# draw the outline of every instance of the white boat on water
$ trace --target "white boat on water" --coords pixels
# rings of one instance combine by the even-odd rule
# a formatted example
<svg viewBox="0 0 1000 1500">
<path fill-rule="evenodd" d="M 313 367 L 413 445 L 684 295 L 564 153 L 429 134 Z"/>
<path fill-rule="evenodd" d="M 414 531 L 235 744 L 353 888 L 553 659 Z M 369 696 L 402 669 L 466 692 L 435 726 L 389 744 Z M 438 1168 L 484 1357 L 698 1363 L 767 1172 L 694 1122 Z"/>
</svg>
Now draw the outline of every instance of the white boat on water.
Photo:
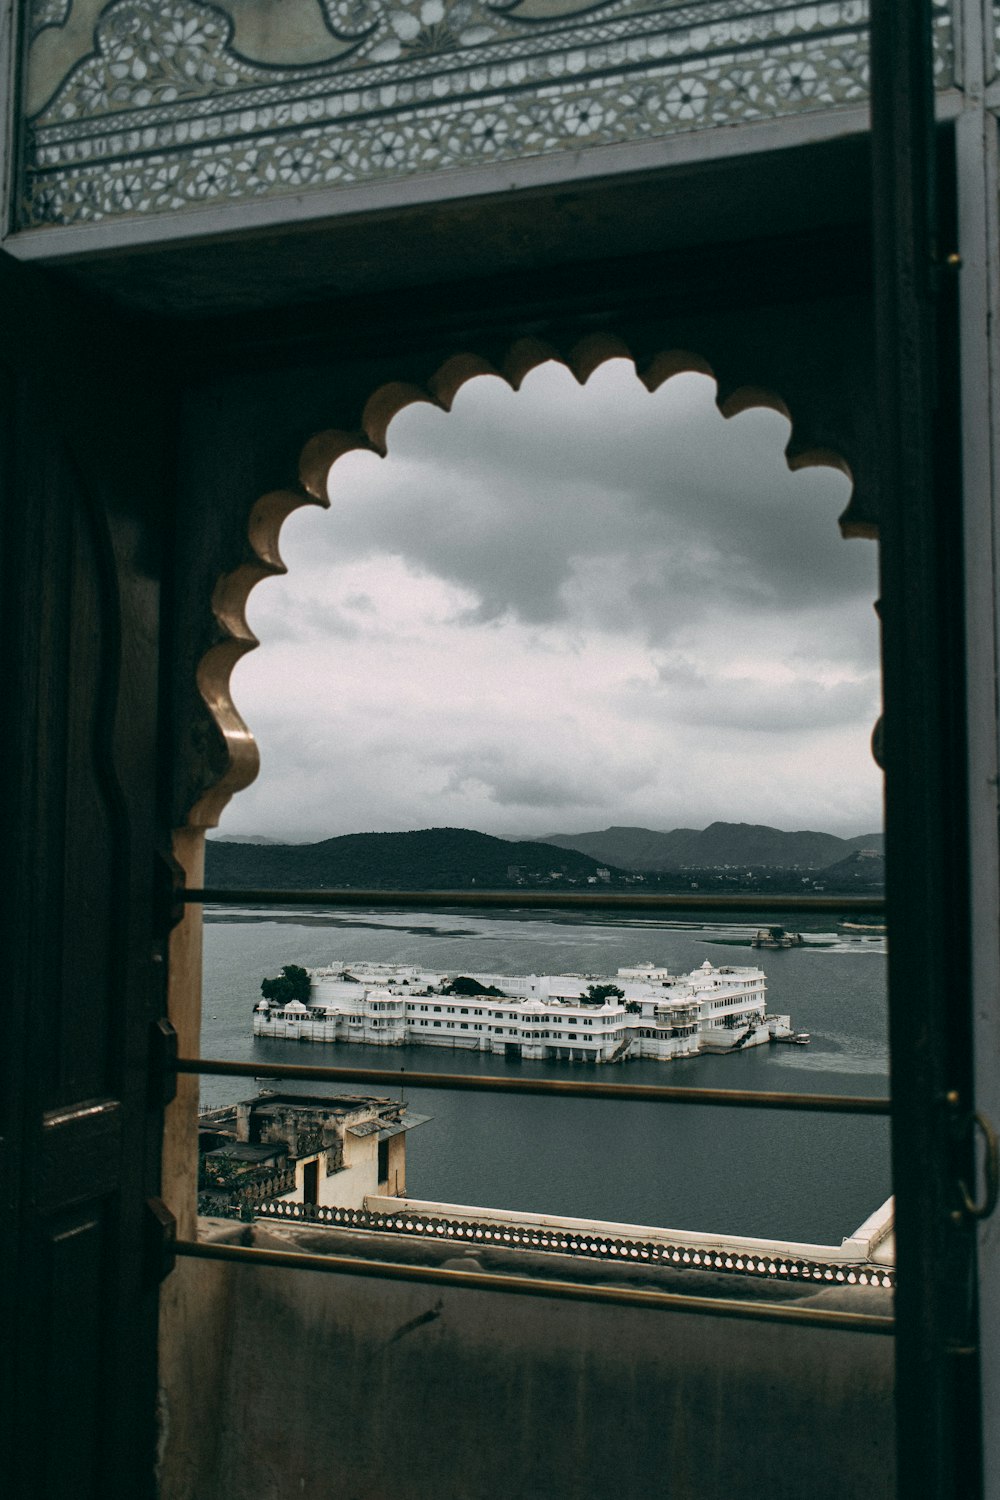
<svg viewBox="0 0 1000 1500">
<path fill-rule="evenodd" d="M 789 1017 L 766 1013 L 766 976 L 759 967 L 715 966 L 709 961 L 684 976 L 650 963 L 621 967 L 614 976 L 568 974 L 512 976 L 493 973 L 447 974 L 410 965 L 339 961 L 310 971 L 309 997 L 281 1004 L 261 998 L 253 1012 L 254 1036 L 311 1042 L 360 1042 L 377 1045 L 425 1045 L 463 1048 L 530 1060 L 556 1059 L 615 1062 L 634 1057 L 666 1060 L 708 1052 L 729 1052 L 776 1041 L 796 1040 Z"/>
</svg>

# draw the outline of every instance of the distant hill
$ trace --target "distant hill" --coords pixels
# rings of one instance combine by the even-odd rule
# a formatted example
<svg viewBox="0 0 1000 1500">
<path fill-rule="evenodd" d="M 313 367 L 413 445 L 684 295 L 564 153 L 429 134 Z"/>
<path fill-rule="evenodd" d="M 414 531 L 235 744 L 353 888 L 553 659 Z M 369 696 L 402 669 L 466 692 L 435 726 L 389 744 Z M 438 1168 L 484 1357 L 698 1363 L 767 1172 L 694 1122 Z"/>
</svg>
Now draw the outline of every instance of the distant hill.
<svg viewBox="0 0 1000 1500">
<path fill-rule="evenodd" d="M 859 849 L 874 850 L 881 854 L 884 854 L 884 836 L 882 832 L 854 836 L 844 841 L 852 848 Z"/>
<path fill-rule="evenodd" d="M 229 834 L 209 834 L 209 842 L 263 845 L 274 845 L 282 842 L 272 837 L 256 834 L 242 834 L 233 833 Z"/>
<path fill-rule="evenodd" d="M 460 890 L 475 886 L 486 889 L 505 888 L 522 883 L 536 885 L 586 882 L 603 862 L 581 853 L 533 841 L 513 842 L 469 830 L 440 828 L 410 832 L 350 834 L 310 844 L 251 844 L 213 840 L 206 843 L 206 886 L 240 888 L 263 887 L 286 889 L 356 888 L 397 890 L 418 889 Z"/>
<path fill-rule="evenodd" d="M 690 862 L 680 856 L 689 840 L 699 837 L 697 830 L 677 829 L 668 833 L 654 831 L 639 827 L 613 826 L 603 831 L 591 833 L 546 835 L 544 842 L 566 850 L 574 849 L 596 859 L 612 862 L 624 868 L 639 871 L 651 871 L 675 869 Z"/>
<path fill-rule="evenodd" d="M 786 832 L 769 826 L 716 821 L 704 830 L 676 829 L 665 833 L 637 827 L 613 826 L 601 832 L 547 835 L 544 842 L 568 850 L 575 850 L 628 870 L 648 872 L 672 871 L 684 868 L 706 869 L 718 866 L 742 866 L 746 868 L 825 869 L 860 849 L 883 850 L 882 833 L 861 835 L 848 839 L 817 831 Z"/>
<path fill-rule="evenodd" d="M 854 849 L 844 858 L 823 870 L 823 877 L 841 889 L 848 885 L 880 887 L 884 885 L 885 873 L 885 860 L 881 852 L 874 852 L 872 846 L 868 845 L 863 848 Z"/>
</svg>

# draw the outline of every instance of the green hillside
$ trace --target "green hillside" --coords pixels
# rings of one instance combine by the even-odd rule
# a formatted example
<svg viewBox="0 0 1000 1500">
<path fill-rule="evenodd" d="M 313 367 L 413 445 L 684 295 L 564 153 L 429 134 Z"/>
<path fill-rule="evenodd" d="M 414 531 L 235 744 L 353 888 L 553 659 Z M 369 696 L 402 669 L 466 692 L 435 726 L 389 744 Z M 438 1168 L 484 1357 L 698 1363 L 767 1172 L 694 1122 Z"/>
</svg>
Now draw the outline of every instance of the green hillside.
<svg viewBox="0 0 1000 1500">
<path fill-rule="evenodd" d="M 249 844 L 209 840 L 206 849 L 206 883 L 207 887 L 305 889 L 353 888 L 395 890 L 497 888 L 525 885 L 586 884 L 602 862 L 578 852 L 532 841 L 513 842 L 465 829 L 441 828 L 400 833 L 365 833 L 340 836 L 309 845 Z"/>
</svg>

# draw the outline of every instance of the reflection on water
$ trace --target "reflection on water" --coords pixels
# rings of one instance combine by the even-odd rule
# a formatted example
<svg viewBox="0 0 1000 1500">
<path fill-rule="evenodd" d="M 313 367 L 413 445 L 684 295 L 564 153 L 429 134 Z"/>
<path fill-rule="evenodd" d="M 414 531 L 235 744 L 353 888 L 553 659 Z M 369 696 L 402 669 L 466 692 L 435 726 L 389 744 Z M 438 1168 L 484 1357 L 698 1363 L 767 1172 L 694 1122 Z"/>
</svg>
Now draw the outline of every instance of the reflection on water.
<svg viewBox="0 0 1000 1500">
<path fill-rule="evenodd" d="M 449 913 L 347 912 L 235 913 L 206 921 L 204 1056 L 548 1077 L 613 1077 L 616 1081 L 812 1093 L 886 1094 L 888 1086 L 884 943 L 869 936 L 847 936 L 816 926 L 803 947 L 758 954 L 748 948 L 751 926 L 663 921 L 649 916 L 516 913 L 455 918 Z M 890 1190 L 888 1121 L 878 1118 L 489 1095 L 423 1089 L 406 1091 L 415 1108 L 434 1119 L 408 1137 L 408 1177 L 411 1194 L 423 1198 L 671 1227 L 837 1243 L 882 1202 Z M 791 1014 L 793 1025 L 812 1034 L 811 1047 L 771 1046 L 725 1056 L 705 1056 L 666 1064 L 645 1060 L 599 1070 L 591 1064 L 509 1062 L 493 1055 L 446 1049 L 302 1044 L 252 1039 L 249 1020 L 262 978 L 289 962 L 315 966 L 340 957 L 416 963 L 446 971 L 613 973 L 618 965 L 651 959 L 684 973 L 702 963 L 708 951 L 714 962 L 761 963 L 768 977 L 769 1010 Z M 206 1078 L 203 1091 L 206 1102 L 233 1100 L 253 1087 L 244 1080 Z"/>
<path fill-rule="evenodd" d="M 868 1075 L 884 1079 L 888 1070 L 888 1049 L 881 1055 L 873 1054 L 847 1047 L 837 1051 L 823 1051 L 811 1045 L 808 1050 L 802 1050 L 793 1059 L 786 1054 L 775 1059 L 777 1066 L 789 1066 L 805 1072 L 814 1071 L 843 1074 L 847 1071 L 856 1075 Z"/>
</svg>

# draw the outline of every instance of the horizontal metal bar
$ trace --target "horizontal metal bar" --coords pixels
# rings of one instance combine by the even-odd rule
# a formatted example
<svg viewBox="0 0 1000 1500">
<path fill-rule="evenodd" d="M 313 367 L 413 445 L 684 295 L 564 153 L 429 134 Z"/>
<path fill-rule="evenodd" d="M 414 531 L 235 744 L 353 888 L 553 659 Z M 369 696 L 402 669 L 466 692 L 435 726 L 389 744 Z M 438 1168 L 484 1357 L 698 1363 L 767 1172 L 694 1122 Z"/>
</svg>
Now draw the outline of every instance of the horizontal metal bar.
<svg viewBox="0 0 1000 1500">
<path fill-rule="evenodd" d="M 815 896 L 751 894 L 709 895 L 654 893 L 527 891 L 443 891 L 329 890 L 305 890 L 196 888 L 183 891 L 182 900 L 189 904 L 222 905 L 282 905 L 403 907 L 421 909 L 433 906 L 452 906 L 499 909 L 550 908 L 613 910 L 768 912 L 882 914 L 885 909 L 884 896 Z"/>
<path fill-rule="evenodd" d="M 544 1278 L 449 1269 L 336 1255 L 321 1255 L 181 1239 L 175 1246 L 177 1256 L 227 1261 L 241 1264 L 327 1272 L 433 1284 L 554 1299 L 611 1304 L 738 1319 L 766 1321 L 884 1335 L 894 1333 L 894 1319 L 889 1316 L 789 1306 L 783 1304 L 696 1296 L 631 1287 L 585 1284 Z"/>
<path fill-rule="evenodd" d="M 851 1114 L 889 1115 L 892 1108 L 890 1098 L 762 1092 L 587 1081 L 564 1079 L 518 1078 L 499 1075 L 471 1075 L 384 1068 L 342 1067 L 182 1058 L 176 1061 L 176 1072 L 189 1074 L 299 1080 L 317 1083 L 364 1082 L 399 1086 L 502 1093 L 706 1105 Z"/>
</svg>

